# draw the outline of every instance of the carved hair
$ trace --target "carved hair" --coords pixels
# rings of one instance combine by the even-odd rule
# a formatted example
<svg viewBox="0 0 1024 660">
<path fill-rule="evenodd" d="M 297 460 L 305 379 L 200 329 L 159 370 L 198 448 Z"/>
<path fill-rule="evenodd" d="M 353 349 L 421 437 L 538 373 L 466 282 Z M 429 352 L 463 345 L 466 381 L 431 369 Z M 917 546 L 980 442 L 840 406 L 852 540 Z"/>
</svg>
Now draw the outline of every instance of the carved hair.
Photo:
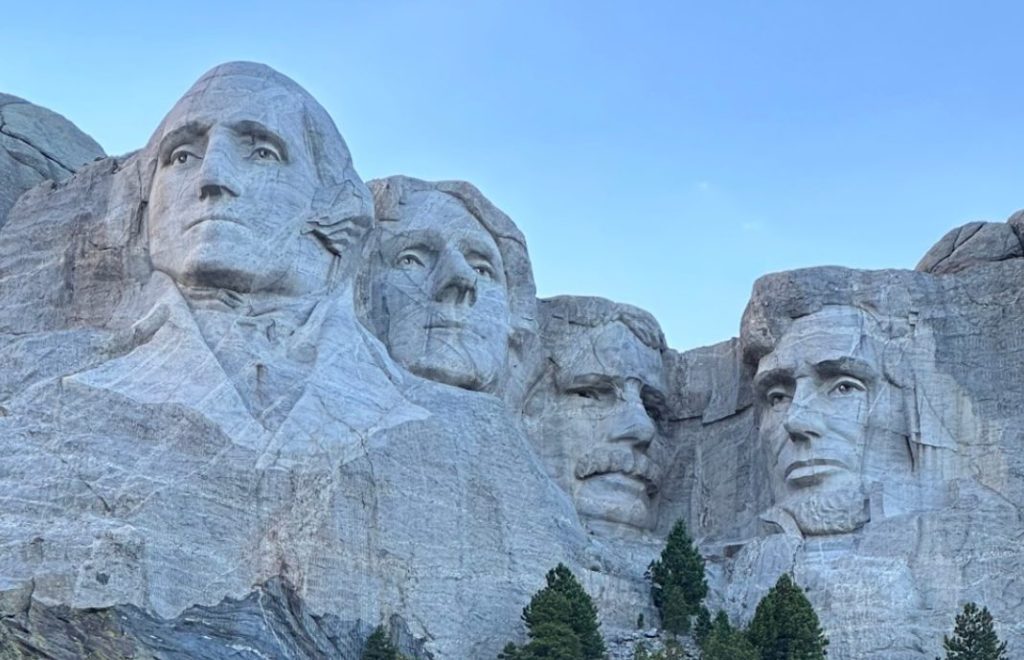
<svg viewBox="0 0 1024 660">
<path fill-rule="evenodd" d="M 667 350 L 664 335 L 656 319 L 650 313 L 628 304 L 618 303 L 599 297 L 577 296 L 558 296 L 539 301 L 538 308 L 542 341 L 547 348 L 556 345 L 562 341 L 572 341 L 572 337 L 576 332 L 617 322 L 622 323 L 646 346 L 660 352 Z"/>
<path fill-rule="evenodd" d="M 912 378 L 907 373 L 905 356 L 917 316 L 905 291 L 896 287 L 882 287 L 864 280 L 872 275 L 870 271 L 858 271 L 836 267 L 821 267 L 766 275 L 755 282 L 751 298 L 743 315 L 740 338 L 744 361 L 752 374 L 760 359 L 773 351 L 795 320 L 811 315 L 830 307 L 848 307 L 858 310 L 864 319 L 885 342 L 880 355 L 884 377 L 898 387 L 912 387 Z"/>
</svg>

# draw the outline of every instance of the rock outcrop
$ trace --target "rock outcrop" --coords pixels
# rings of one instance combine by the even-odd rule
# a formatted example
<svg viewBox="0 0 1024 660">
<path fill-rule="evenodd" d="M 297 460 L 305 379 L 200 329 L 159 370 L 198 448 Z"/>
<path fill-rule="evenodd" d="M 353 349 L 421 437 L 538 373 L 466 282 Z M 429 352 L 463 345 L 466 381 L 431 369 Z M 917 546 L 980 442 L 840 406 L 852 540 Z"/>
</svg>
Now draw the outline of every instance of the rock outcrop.
<svg viewBox="0 0 1024 660">
<path fill-rule="evenodd" d="M 142 149 L 126 156 L 88 162 L 103 152 L 40 109 L 32 131 L 10 129 L 31 105 L 2 101 L 0 141 L 21 174 L 0 179 L 19 199 L 0 209 L 0 546 L 0 650 L 25 656 L 356 658 L 369 631 L 384 623 L 406 653 L 415 658 L 488 658 L 524 634 L 518 615 L 554 564 L 570 565 L 599 605 L 605 631 L 625 654 L 639 616 L 656 623 L 644 572 L 675 520 L 684 519 L 708 560 L 709 603 L 743 624 L 781 573 L 792 572 L 820 614 L 834 658 L 931 659 L 962 601 L 988 605 L 1010 649 L 1024 649 L 1024 352 L 1020 221 L 969 224 L 943 237 L 914 271 L 817 268 L 768 275 L 757 281 L 736 337 L 685 352 L 668 347 L 656 320 L 643 310 L 598 298 L 563 296 L 537 301 L 526 241 L 511 219 L 468 182 L 428 182 L 401 176 L 362 183 L 344 140 L 325 109 L 295 82 L 260 64 L 231 63 L 210 70 L 180 99 Z M 37 145 L 36 161 L 17 149 Z"/>
<path fill-rule="evenodd" d="M 0 228 L 4 225 L 8 212 L 22 193 L 45 180 L 62 181 L 88 163 L 105 155 L 101 147 L 91 138 L 62 116 L 14 96 L 0 93 Z"/>
</svg>

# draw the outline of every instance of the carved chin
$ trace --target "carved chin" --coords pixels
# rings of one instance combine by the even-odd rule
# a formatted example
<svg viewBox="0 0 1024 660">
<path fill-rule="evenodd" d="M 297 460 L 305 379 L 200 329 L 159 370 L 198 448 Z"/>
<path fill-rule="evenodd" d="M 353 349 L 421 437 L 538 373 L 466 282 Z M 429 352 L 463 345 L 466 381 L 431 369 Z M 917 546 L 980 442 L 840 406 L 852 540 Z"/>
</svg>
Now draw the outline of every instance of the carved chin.
<svg viewBox="0 0 1024 660">
<path fill-rule="evenodd" d="M 493 391 L 496 386 L 498 367 L 488 356 L 478 356 L 483 359 L 474 360 L 471 356 L 453 351 L 439 350 L 428 352 L 405 366 L 413 373 L 426 379 L 473 391 Z"/>
<path fill-rule="evenodd" d="M 646 493 L 646 484 L 636 478 L 620 473 L 608 473 L 590 477 L 578 483 L 574 496 L 579 514 L 585 519 L 628 526 L 643 530 L 651 527 L 650 499 Z"/>
<path fill-rule="evenodd" d="M 810 494 L 799 497 L 783 504 L 782 508 L 793 517 L 804 536 L 815 536 L 847 533 L 857 530 L 870 520 L 867 497 L 859 487 Z"/>
</svg>

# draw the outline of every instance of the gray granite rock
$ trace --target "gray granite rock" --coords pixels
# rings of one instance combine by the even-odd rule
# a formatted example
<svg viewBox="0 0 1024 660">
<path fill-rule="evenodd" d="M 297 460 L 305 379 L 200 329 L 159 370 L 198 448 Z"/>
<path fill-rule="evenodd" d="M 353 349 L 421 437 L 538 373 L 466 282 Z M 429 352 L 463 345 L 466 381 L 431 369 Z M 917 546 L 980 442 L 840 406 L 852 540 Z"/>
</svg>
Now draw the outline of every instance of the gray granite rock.
<svg viewBox="0 0 1024 660">
<path fill-rule="evenodd" d="M 326 659 L 358 660 L 373 626 L 357 621 L 344 621 L 330 614 L 320 615 L 311 614 L 292 586 L 276 578 L 257 587 L 243 599 L 226 599 L 212 606 L 192 606 L 173 619 L 162 619 L 131 605 L 94 609 L 74 609 L 64 605 L 49 606 L 37 601 L 28 601 L 17 609 L 5 609 L 0 620 L 0 656 L 7 658 L 42 658 L 56 660 L 75 657 L 134 658 L 161 660 L 212 658 L 278 658 L 284 660 Z M 410 635 L 404 622 L 398 616 L 390 618 L 386 626 L 400 651 L 411 660 L 425 660 L 431 657 Z"/>
<path fill-rule="evenodd" d="M 0 651 L 46 657 L 355 657 L 372 627 L 387 623 L 405 651 L 419 658 L 486 658 L 525 636 L 519 614 L 555 563 L 569 564 L 595 599 L 616 658 L 630 652 L 638 616 L 657 624 L 643 572 L 676 520 L 685 521 L 708 560 L 709 604 L 744 624 L 781 572 L 803 584 L 831 640 L 830 658 L 933 658 L 961 603 L 972 599 L 989 607 L 1013 654 L 1024 647 L 1024 383 L 1022 219 L 968 225 L 945 236 L 914 271 L 817 268 L 769 275 L 757 280 L 737 338 L 683 352 L 667 347 L 656 320 L 640 309 L 598 298 L 569 296 L 537 301 L 525 237 L 471 184 L 392 177 L 363 185 L 342 136 L 325 110 L 295 82 L 261 64 L 233 63 L 214 68 L 187 91 L 139 152 L 88 164 L 69 177 L 20 192 L 0 233 L 0 611 Z M 20 155 L 17 167 L 54 180 L 78 154 L 63 138 L 35 161 Z M 18 135 L 64 135 L 24 118 L 29 106 L 0 104 L 5 126 L 21 122 Z"/>
<path fill-rule="evenodd" d="M 0 421 L 1 543 L 12 551 L 0 557 L 2 587 L 19 594 L 31 582 L 31 601 L 80 611 L 130 605 L 162 619 L 176 619 L 190 608 L 245 598 L 253 586 L 278 577 L 288 580 L 310 613 L 375 624 L 397 614 L 437 657 L 486 657 L 523 631 L 510 624 L 559 560 L 580 567 L 593 553 L 566 495 L 543 474 L 516 416 L 500 396 L 429 381 L 405 370 L 356 318 L 352 283 L 373 214 L 372 199 L 354 171 L 344 142 L 324 110 L 295 83 L 261 64 L 234 63 L 211 70 L 177 103 L 144 149 L 123 159 L 102 160 L 62 183 L 34 189 L 20 201 L 0 235 Z"/>
<path fill-rule="evenodd" d="M 934 658 L 960 604 L 972 599 L 992 609 L 1002 635 L 1014 649 L 1022 645 L 1020 572 L 1024 554 L 1012 539 L 1020 538 L 1023 491 L 1019 401 L 1022 396 L 1018 293 L 1005 285 L 1024 274 L 1024 261 L 1013 259 L 998 263 L 978 263 L 956 275 L 818 268 L 766 276 L 758 281 L 744 318 L 741 340 L 746 363 L 755 369 L 753 415 L 757 430 L 756 479 L 767 482 L 769 494 L 754 526 L 711 530 L 707 544 L 716 561 L 713 599 L 741 620 L 748 620 L 757 602 L 780 573 L 788 571 L 806 588 L 832 642 L 829 656 L 848 658 Z"/>
<path fill-rule="evenodd" d="M 86 164 L 105 155 L 102 148 L 93 140 L 61 115 L 13 96 L 0 93 L 0 227 L 4 226 L 8 212 L 20 195 L 30 188 L 45 180 L 62 181 Z"/>
<path fill-rule="evenodd" d="M 933 246 L 917 265 L 916 270 L 937 274 L 955 273 L 974 264 L 1024 257 L 1024 253 L 1018 233 L 1010 223 L 973 222 L 951 230 Z"/>
</svg>

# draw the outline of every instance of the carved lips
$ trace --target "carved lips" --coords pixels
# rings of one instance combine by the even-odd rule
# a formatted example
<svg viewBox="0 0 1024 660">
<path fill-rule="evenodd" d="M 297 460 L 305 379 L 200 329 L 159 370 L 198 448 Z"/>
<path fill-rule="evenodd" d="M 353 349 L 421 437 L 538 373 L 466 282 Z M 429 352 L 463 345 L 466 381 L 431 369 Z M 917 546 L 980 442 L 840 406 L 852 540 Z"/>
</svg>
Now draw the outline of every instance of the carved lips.
<svg viewBox="0 0 1024 660">
<path fill-rule="evenodd" d="M 784 473 L 784 477 L 787 481 L 799 486 L 806 486 L 821 482 L 828 476 L 835 473 L 848 471 L 849 469 L 845 462 L 836 459 L 824 458 L 814 458 L 794 461 L 787 466 Z"/>
<path fill-rule="evenodd" d="M 597 448 L 577 460 L 574 471 L 576 478 L 582 480 L 597 476 L 609 474 L 621 474 L 639 481 L 643 483 L 649 496 L 657 492 L 661 474 L 660 468 L 645 455 L 626 448 Z"/>
<path fill-rule="evenodd" d="M 211 222 L 223 222 L 246 226 L 241 221 L 236 218 L 225 215 L 219 214 L 217 215 L 209 215 L 201 217 L 186 224 L 185 231 L 186 231 L 200 224 Z"/>
</svg>

